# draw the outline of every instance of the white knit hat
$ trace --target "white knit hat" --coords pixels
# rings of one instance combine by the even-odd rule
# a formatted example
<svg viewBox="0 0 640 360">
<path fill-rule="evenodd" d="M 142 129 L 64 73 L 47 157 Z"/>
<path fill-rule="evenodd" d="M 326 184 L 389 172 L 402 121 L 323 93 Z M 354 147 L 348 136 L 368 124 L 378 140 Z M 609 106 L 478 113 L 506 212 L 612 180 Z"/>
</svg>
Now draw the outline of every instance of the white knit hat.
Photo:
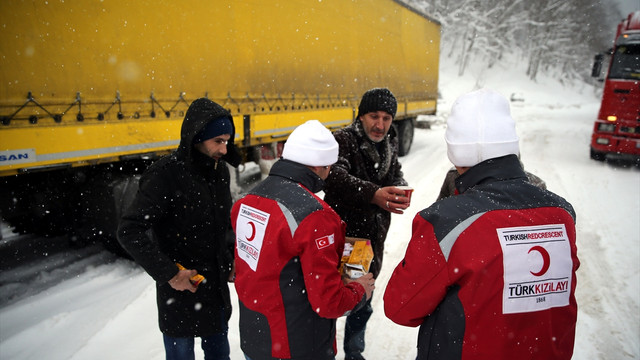
<svg viewBox="0 0 640 360">
<path fill-rule="evenodd" d="M 285 159 L 309 166 L 326 166 L 334 164 L 338 158 L 338 154 L 339 146 L 332 133 L 321 123 L 317 120 L 310 120 L 298 126 L 290 135 L 284 146 L 282 157 Z"/>
<path fill-rule="evenodd" d="M 518 138 L 515 127 L 515 123 L 510 114 L 509 104 L 506 98 L 500 94 L 490 89 L 481 89 L 460 96 L 454 103 L 448 120 L 445 134 L 448 156 L 451 162 L 457 167 L 470 167 L 486 160 L 511 154 L 519 154 Z"/>
</svg>

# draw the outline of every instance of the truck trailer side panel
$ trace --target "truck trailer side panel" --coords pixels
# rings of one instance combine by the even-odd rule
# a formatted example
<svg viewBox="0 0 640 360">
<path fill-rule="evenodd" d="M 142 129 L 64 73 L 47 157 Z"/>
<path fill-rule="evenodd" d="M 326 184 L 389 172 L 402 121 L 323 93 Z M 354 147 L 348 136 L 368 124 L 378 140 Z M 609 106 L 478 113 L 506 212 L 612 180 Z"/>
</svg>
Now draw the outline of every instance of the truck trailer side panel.
<svg viewBox="0 0 640 360">
<path fill-rule="evenodd" d="M 29 0 L 0 1 L 0 129 L 0 179 L 2 183 L 0 210 L 4 219 L 10 218 L 27 228 L 89 214 L 103 199 L 86 199 L 87 193 L 103 194 L 113 192 L 134 173 L 139 174 L 150 161 L 176 148 L 180 139 L 180 126 L 190 102 L 206 95 L 231 111 L 237 131 L 235 141 L 244 152 L 246 162 L 253 160 L 259 147 L 284 141 L 296 126 L 310 119 L 318 119 L 333 131 L 352 123 L 361 95 L 372 87 L 388 87 L 398 98 L 397 126 L 402 137 L 401 152 L 406 153 L 411 145 L 412 123 L 418 115 L 436 113 L 440 36 L 440 23 L 396 0 L 322 0 L 255 1 L 243 0 L 196 1 L 106 0 L 98 2 L 72 2 Z M 92 224 L 89 232 L 108 232 Z M 62 192 L 58 198 L 51 198 L 51 192 Z M 107 182 L 108 190 L 96 190 Z M 121 176 L 118 171 L 131 172 Z"/>
<path fill-rule="evenodd" d="M 165 150 L 176 144 L 178 133 L 166 121 L 180 123 L 190 101 L 203 95 L 223 104 L 233 112 L 241 144 L 256 144 L 257 139 L 246 139 L 241 116 L 246 114 L 308 112 L 298 119 L 338 120 L 335 116 L 314 112 L 326 109 L 354 109 L 361 93 L 372 87 L 385 86 L 393 90 L 401 104 L 399 118 L 422 113 L 434 113 L 437 94 L 439 39 L 439 24 L 394 1 L 363 0 L 351 2 L 337 0 L 276 2 L 231 1 L 201 2 L 109 1 L 79 4 L 10 0 L 0 3 L 0 10 L 4 15 L 0 34 L 0 78 L 0 107 L 3 153 L 10 157 L 31 148 L 35 154 L 34 162 L 0 162 L 0 173 L 25 167 L 76 162 L 77 156 L 66 158 L 64 154 L 82 153 L 81 161 L 117 157 L 128 153 L 112 149 L 126 149 L 130 152 Z M 59 139 L 64 136 L 65 145 L 46 144 L 39 136 L 49 133 Z M 18 135 L 18 144 L 3 141 Z M 143 127 L 142 121 L 162 122 Z M 59 132 L 64 126 L 76 129 Z M 272 124 L 263 128 L 278 128 Z"/>
</svg>

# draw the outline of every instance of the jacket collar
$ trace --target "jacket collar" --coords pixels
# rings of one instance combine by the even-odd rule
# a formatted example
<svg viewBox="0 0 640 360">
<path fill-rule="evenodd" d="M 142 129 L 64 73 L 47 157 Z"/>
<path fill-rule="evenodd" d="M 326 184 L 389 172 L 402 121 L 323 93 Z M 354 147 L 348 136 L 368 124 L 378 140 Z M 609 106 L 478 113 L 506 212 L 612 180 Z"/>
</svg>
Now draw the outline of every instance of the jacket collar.
<svg viewBox="0 0 640 360">
<path fill-rule="evenodd" d="M 357 118 L 352 125 L 352 126 L 357 136 L 361 139 L 359 147 L 363 154 L 371 160 L 373 164 L 377 164 L 374 174 L 378 181 L 382 179 L 388 172 L 391 166 L 392 152 L 391 139 L 396 138 L 395 127 L 392 125 L 384 139 L 378 144 L 369 139 L 364 130 L 361 120 Z"/>
<path fill-rule="evenodd" d="M 455 180 L 455 186 L 459 193 L 463 193 L 474 186 L 503 180 L 516 179 L 521 178 L 525 181 L 527 178 L 518 158 L 516 155 L 507 155 L 502 157 L 494 158 L 486 160 L 470 168 Z"/>
<path fill-rule="evenodd" d="M 191 165 L 194 170 L 206 172 L 217 169 L 217 167 L 224 163 L 224 159 L 217 160 L 209 157 L 194 148 L 191 155 L 192 159 Z"/>
<path fill-rule="evenodd" d="M 304 165 L 285 159 L 279 159 L 272 167 L 268 176 L 279 176 L 300 184 L 314 193 L 321 191 L 324 187 L 324 181 L 316 174 Z"/>
</svg>

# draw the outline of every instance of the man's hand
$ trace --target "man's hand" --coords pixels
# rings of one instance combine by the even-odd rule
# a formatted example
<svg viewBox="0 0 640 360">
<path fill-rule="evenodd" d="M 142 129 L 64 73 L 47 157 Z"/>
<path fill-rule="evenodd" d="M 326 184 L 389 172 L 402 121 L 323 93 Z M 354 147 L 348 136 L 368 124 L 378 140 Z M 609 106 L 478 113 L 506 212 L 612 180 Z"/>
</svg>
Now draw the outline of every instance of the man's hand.
<svg viewBox="0 0 640 360">
<path fill-rule="evenodd" d="M 381 208 L 390 212 L 398 214 L 403 214 L 403 210 L 409 207 L 410 199 L 404 195 L 404 190 L 397 188 L 393 186 L 389 186 L 380 188 L 376 191 L 373 198 L 371 202 L 377 205 Z"/>
<path fill-rule="evenodd" d="M 351 280 L 359 283 L 364 287 L 366 294 L 366 299 L 368 300 L 371 298 L 373 290 L 375 289 L 375 280 L 372 273 L 367 273 L 361 277 L 354 280 Z"/>
<path fill-rule="evenodd" d="M 194 286 L 189 279 L 197 274 L 197 270 L 190 270 L 184 269 L 186 270 L 179 270 L 177 274 L 173 278 L 168 281 L 169 285 L 174 289 L 178 291 L 182 291 L 187 290 L 195 293 L 197 289 L 197 286 Z"/>
</svg>

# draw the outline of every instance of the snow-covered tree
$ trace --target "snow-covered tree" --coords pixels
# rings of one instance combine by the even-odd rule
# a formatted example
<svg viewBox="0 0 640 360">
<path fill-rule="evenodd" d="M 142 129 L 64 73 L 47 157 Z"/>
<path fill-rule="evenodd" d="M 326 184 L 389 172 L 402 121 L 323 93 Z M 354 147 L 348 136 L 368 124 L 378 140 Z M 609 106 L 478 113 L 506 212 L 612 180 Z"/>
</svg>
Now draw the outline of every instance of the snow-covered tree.
<svg viewBox="0 0 640 360">
<path fill-rule="evenodd" d="M 534 81 L 540 72 L 549 73 L 564 81 L 589 78 L 593 56 L 611 46 L 616 25 L 619 21 L 620 11 L 610 3 L 591 0 L 541 0 L 537 1 L 515 0 L 404 0 L 410 5 L 428 14 L 442 23 L 441 51 L 455 60 L 458 67 L 458 75 L 462 76 L 471 62 L 483 62 L 489 68 L 504 60 L 504 54 L 508 53 L 518 55 L 508 59 L 517 59 L 527 64 L 526 74 Z"/>
</svg>

